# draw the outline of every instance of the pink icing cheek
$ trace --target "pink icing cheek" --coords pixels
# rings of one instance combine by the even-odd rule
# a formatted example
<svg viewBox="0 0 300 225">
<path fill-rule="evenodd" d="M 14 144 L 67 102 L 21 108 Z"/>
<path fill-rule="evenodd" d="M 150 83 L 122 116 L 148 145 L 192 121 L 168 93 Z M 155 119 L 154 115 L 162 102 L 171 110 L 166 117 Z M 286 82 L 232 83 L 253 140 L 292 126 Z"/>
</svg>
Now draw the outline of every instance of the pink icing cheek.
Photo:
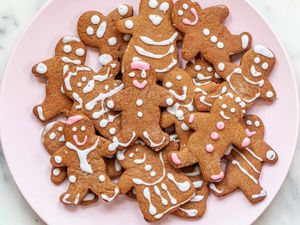
<svg viewBox="0 0 300 225">
<path fill-rule="evenodd" d="M 191 125 L 193 123 L 195 119 L 195 115 L 193 114 L 191 115 L 190 116 L 188 121 Z"/>
<path fill-rule="evenodd" d="M 248 138 L 244 138 L 242 142 L 242 146 L 243 148 L 249 146 L 251 142 L 251 140 L 247 137 Z"/>
<path fill-rule="evenodd" d="M 211 153 L 212 152 L 214 151 L 214 146 L 211 144 L 207 144 L 205 148 L 207 152 Z"/>
<path fill-rule="evenodd" d="M 225 127 L 225 123 L 223 122 L 218 122 L 217 125 L 216 125 L 218 130 L 223 130 Z"/>
<path fill-rule="evenodd" d="M 172 162 L 177 165 L 180 165 L 182 162 L 181 161 L 176 153 L 172 153 L 171 156 Z"/>
<path fill-rule="evenodd" d="M 219 138 L 219 134 L 217 132 L 213 132 L 211 135 L 211 139 L 214 140 L 218 140 Z"/>
</svg>

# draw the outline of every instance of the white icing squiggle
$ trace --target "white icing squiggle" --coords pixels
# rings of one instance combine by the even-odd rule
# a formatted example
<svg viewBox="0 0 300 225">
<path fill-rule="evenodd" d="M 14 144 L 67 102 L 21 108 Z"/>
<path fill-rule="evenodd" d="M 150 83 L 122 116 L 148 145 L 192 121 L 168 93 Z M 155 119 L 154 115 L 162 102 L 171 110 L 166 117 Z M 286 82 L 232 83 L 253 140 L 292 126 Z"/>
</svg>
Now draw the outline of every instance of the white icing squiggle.
<svg viewBox="0 0 300 225">
<path fill-rule="evenodd" d="M 161 59 L 168 55 L 173 54 L 175 50 L 175 48 L 173 44 L 166 53 L 161 55 L 162 54 L 157 54 L 150 52 L 146 50 L 141 47 L 137 46 L 135 46 L 135 49 L 140 55 L 145 56 L 151 58 L 157 59 Z"/>
<path fill-rule="evenodd" d="M 83 102 L 82 98 L 80 97 L 78 93 L 74 92 L 73 92 L 72 96 L 74 100 L 78 102 L 78 103 L 79 104 L 74 107 L 79 110 L 80 109 L 82 108 Z"/>
<path fill-rule="evenodd" d="M 150 143 L 150 146 L 153 148 L 161 146 L 164 142 L 165 141 L 165 137 L 163 137 L 162 141 L 160 143 L 156 143 L 152 141 L 147 131 L 145 131 L 144 130 L 143 135 Z"/>
<path fill-rule="evenodd" d="M 162 41 L 155 41 L 148 37 L 144 36 L 140 36 L 140 38 L 145 44 L 157 46 L 166 46 L 171 44 L 175 41 L 178 36 L 178 32 L 175 32 L 170 38 Z"/>
<path fill-rule="evenodd" d="M 187 181 L 183 182 L 177 182 L 173 175 L 174 174 L 168 173 L 167 177 L 174 183 L 181 192 L 185 192 L 189 190 L 190 188 L 190 182 Z"/>
<path fill-rule="evenodd" d="M 243 168 L 237 160 L 232 160 L 232 164 L 235 165 L 237 165 L 242 172 L 247 176 L 256 184 L 258 184 L 258 183 L 257 179 L 252 176 L 245 168 Z"/>
</svg>

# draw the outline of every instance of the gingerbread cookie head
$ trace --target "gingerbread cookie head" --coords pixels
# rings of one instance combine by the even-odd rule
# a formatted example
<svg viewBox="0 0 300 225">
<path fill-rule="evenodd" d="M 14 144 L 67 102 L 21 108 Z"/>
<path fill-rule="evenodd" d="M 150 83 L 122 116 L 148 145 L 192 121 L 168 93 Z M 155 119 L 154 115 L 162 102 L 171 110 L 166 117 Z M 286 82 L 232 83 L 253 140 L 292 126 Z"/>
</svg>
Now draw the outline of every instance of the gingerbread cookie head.
<svg viewBox="0 0 300 225">
<path fill-rule="evenodd" d="M 151 86 L 152 85 L 156 84 L 156 77 L 154 71 L 151 69 L 150 64 L 144 61 L 135 61 L 131 63 L 130 68 L 126 69 L 127 72 L 124 73 L 123 80 L 125 87 L 134 87 L 138 89 L 145 89 Z"/>
<path fill-rule="evenodd" d="M 133 15 L 133 10 L 131 6 L 125 5 L 121 5 L 107 16 L 105 16 L 101 13 L 97 11 L 89 11 L 85 13 L 79 18 L 77 27 L 79 36 L 85 44 L 91 47 L 98 48 L 100 55 L 99 60 L 102 65 L 105 65 L 109 63 L 114 60 L 121 59 L 130 38 L 130 36 L 121 34 L 116 27 L 116 21 L 129 17 Z"/>
<path fill-rule="evenodd" d="M 47 124 L 44 129 L 42 135 L 42 142 L 47 152 L 51 155 L 52 155 L 60 148 L 64 145 L 65 139 L 63 133 L 65 124 L 62 122 L 55 121 Z"/>
</svg>

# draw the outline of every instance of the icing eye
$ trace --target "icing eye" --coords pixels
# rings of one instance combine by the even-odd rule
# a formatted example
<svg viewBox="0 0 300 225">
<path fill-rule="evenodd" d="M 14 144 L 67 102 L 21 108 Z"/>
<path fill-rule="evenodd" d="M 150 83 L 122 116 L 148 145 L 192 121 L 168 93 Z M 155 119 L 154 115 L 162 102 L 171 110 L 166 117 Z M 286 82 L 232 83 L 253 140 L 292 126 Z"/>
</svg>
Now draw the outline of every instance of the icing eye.
<svg viewBox="0 0 300 225">
<path fill-rule="evenodd" d="M 208 67 L 207 70 L 208 72 L 212 72 L 213 70 L 213 68 L 212 67 Z"/>
<path fill-rule="evenodd" d="M 258 127 L 260 126 L 260 122 L 259 121 L 255 121 L 254 124 L 257 128 Z"/>
<path fill-rule="evenodd" d="M 148 4 L 150 8 L 154 9 L 157 8 L 158 4 L 158 1 L 156 0 L 150 0 Z"/>
<path fill-rule="evenodd" d="M 64 45 L 63 50 L 65 53 L 69 53 L 73 50 L 72 49 L 71 45 Z"/>
<path fill-rule="evenodd" d="M 132 78 L 135 77 L 136 73 L 135 75 L 135 72 L 131 72 L 127 75 Z"/>
<path fill-rule="evenodd" d="M 201 65 L 195 65 L 194 69 L 197 71 L 200 71 L 202 69 Z"/>
<path fill-rule="evenodd" d="M 78 50 L 77 48 L 75 52 L 77 56 L 83 56 L 85 53 L 84 49 L 80 48 L 78 48 Z"/>
<path fill-rule="evenodd" d="M 227 107 L 227 105 L 226 104 L 222 104 L 221 108 L 222 107 L 224 109 L 228 108 Z"/>
<path fill-rule="evenodd" d="M 145 79 L 147 76 L 147 75 L 146 71 L 143 70 L 141 74 L 141 77 Z"/>
<path fill-rule="evenodd" d="M 236 111 L 236 109 L 235 108 L 231 108 L 230 111 L 231 113 L 235 113 Z"/>
<path fill-rule="evenodd" d="M 85 76 L 81 78 L 81 79 L 84 83 L 87 79 Z"/>
<path fill-rule="evenodd" d="M 269 68 L 269 64 L 267 63 L 263 63 L 261 66 L 261 67 L 263 70 L 267 70 Z"/>
<path fill-rule="evenodd" d="M 73 127 L 72 130 L 74 132 L 76 132 L 77 131 L 77 127 Z"/>
<path fill-rule="evenodd" d="M 189 5 L 185 3 L 186 4 L 182 4 L 184 5 L 182 6 L 184 10 L 187 10 L 189 7 Z"/>
<path fill-rule="evenodd" d="M 82 83 L 80 82 L 78 82 L 77 85 L 77 87 L 80 87 L 78 88 L 82 87 Z"/>
<path fill-rule="evenodd" d="M 92 24 L 96 25 L 100 23 L 100 17 L 97 15 L 93 15 L 91 18 L 91 20 Z"/>
<path fill-rule="evenodd" d="M 184 14 L 182 10 L 178 10 L 178 15 L 181 16 Z"/>
<path fill-rule="evenodd" d="M 240 103 L 241 102 L 241 98 L 240 97 L 236 97 L 235 101 L 236 103 Z"/>
<path fill-rule="evenodd" d="M 94 34 L 94 30 L 90 25 L 88 28 L 87 26 L 86 33 L 90 36 L 92 36 Z"/>
<path fill-rule="evenodd" d="M 252 125 L 252 121 L 251 120 L 247 120 L 246 123 L 249 127 L 250 126 Z"/>
<path fill-rule="evenodd" d="M 164 12 L 166 12 L 169 8 L 169 3 L 165 2 L 164 2 L 160 5 L 160 10 Z"/>
<path fill-rule="evenodd" d="M 257 64 L 259 64 L 261 60 L 259 59 L 261 58 L 257 57 L 254 59 L 254 63 Z"/>
<path fill-rule="evenodd" d="M 172 83 L 171 82 L 167 82 L 166 85 L 167 88 L 171 88 L 172 87 Z"/>
<path fill-rule="evenodd" d="M 85 126 L 81 126 L 81 131 L 86 131 L 86 127 Z"/>
</svg>

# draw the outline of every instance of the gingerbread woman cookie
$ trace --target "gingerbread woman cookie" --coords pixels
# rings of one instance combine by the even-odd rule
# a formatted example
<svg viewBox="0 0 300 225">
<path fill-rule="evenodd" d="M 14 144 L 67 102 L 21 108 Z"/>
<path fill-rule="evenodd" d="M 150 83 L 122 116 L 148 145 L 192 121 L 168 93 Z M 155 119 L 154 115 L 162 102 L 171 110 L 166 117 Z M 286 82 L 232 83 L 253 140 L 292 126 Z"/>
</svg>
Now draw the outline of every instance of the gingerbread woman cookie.
<svg viewBox="0 0 300 225">
<path fill-rule="evenodd" d="M 192 61 L 199 53 L 209 62 L 213 65 L 216 70 L 223 70 L 223 64 L 230 61 L 230 56 L 241 53 L 250 48 L 251 46 L 252 38 L 249 33 L 243 33 L 239 35 L 232 35 L 223 22 L 229 14 L 229 10 L 226 6 L 222 5 L 215 6 L 203 9 L 201 7 L 197 1 L 181 0 L 175 3 L 173 7 L 171 17 L 176 28 L 184 34 L 182 53 L 183 58 L 188 61 Z"/>
<path fill-rule="evenodd" d="M 79 18 L 77 26 L 78 33 L 82 41 L 88 46 L 95 48 L 97 48 L 100 54 L 99 61 L 102 65 L 106 65 L 114 60 L 121 59 L 123 55 L 129 40 L 130 40 L 130 35 L 124 35 L 119 32 L 116 27 L 116 23 L 120 20 L 129 17 L 133 16 L 133 10 L 131 6 L 125 5 L 121 5 L 116 9 L 106 16 L 101 13 L 97 11 L 89 11 L 85 13 Z"/>
<path fill-rule="evenodd" d="M 128 68 L 124 74 L 123 79 L 125 89 L 112 97 L 107 103 L 107 106 L 112 109 L 122 112 L 121 121 L 121 132 L 113 138 L 113 142 L 110 146 L 111 149 L 119 148 L 120 149 L 128 147 L 139 138 L 140 138 L 150 147 L 157 151 L 165 147 L 169 142 L 169 136 L 167 133 L 163 132 L 159 124 L 161 112 L 159 107 L 166 107 L 171 106 L 175 103 L 175 99 L 167 90 L 156 84 L 156 80 L 155 73 L 148 63 L 141 61 L 136 61 L 131 63 L 130 69 Z"/>
<path fill-rule="evenodd" d="M 276 99 L 276 92 L 272 85 L 268 79 L 270 74 L 275 66 L 276 61 L 274 53 L 270 50 L 262 45 L 258 45 L 244 54 L 241 61 L 240 66 L 230 63 L 225 64 L 225 70 L 219 73 L 225 80 L 215 92 L 208 95 L 200 94 L 196 95 L 195 100 L 198 111 L 204 111 L 209 110 L 215 100 L 221 95 L 229 91 L 233 93 L 238 97 L 237 101 L 241 100 L 246 103 L 246 108 L 250 108 L 254 103 L 257 99 L 261 99 L 266 102 L 273 103 Z"/>
<path fill-rule="evenodd" d="M 152 222 L 161 219 L 162 217 L 175 211 L 183 204 L 190 200 L 194 196 L 195 190 L 192 183 L 184 173 L 175 169 L 169 164 L 163 151 L 157 153 L 155 152 L 145 145 L 141 145 L 137 144 L 117 153 L 117 157 L 125 171 L 120 178 L 118 184 L 120 188 L 120 192 L 124 194 L 128 192 L 133 188 L 141 210 L 146 220 Z"/>
<path fill-rule="evenodd" d="M 66 141 L 65 145 L 53 154 L 51 158 L 51 164 L 55 167 L 67 167 L 69 171 L 67 171 L 70 184 L 68 189 L 60 198 L 62 203 L 72 205 L 77 205 L 81 203 L 88 193 L 89 190 L 106 201 L 111 201 L 119 194 L 119 189 L 116 184 L 114 184 L 106 174 L 106 166 L 103 157 L 110 157 L 114 155 L 116 151 L 109 151 L 108 149 L 109 141 L 101 137 L 95 135 L 95 130 L 92 122 L 85 115 L 75 115 L 70 117 L 69 117 L 64 128 L 64 136 Z"/>
<path fill-rule="evenodd" d="M 86 58 L 86 49 L 85 45 L 81 42 L 79 38 L 72 36 L 64 36 L 59 42 L 56 47 L 55 52 L 55 56 L 49 59 L 36 64 L 32 69 L 32 72 L 35 76 L 47 79 L 46 90 L 46 96 L 42 104 L 35 106 L 33 110 L 34 115 L 40 120 L 44 122 L 48 121 L 52 119 L 62 113 L 66 115 L 68 114 L 72 106 L 72 101 L 68 97 L 64 95 L 62 89 L 63 69 L 65 65 L 79 65 L 84 63 Z"/>
<path fill-rule="evenodd" d="M 234 191 L 239 188 L 250 202 L 255 203 L 259 202 L 265 199 L 267 192 L 259 183 L 259 179 L 263 164 L 265 163 L 276 163 L 278 159 L 276 152 L 263 140 L 265 131 L 264 130 L 264 125 L 262 121 L 259 117 L 253 115 L 245 116 L 245 128 L 251 140 L 251 144 L 247 147 L 243 149 L 233 148 L 230 155 L 228 157 L 228 163 L 224 179 L 219 184 L 210 183 L 210 189 L 218 196 L 224 196 Z"/>
<path fill-rule="evenodd" d="M 224 155 L 232 143 L 240 148 L 249 147 L 250 141 L 242 124 L 242 120 L 243 116 L 242 109 L 239 104 L 234 101 L 232 92 L 228 94 L 217 100 L 212 107 L 210 113 L 191 113 L 183 120 L 196 132 L 191 135 L 186 148 L 177 152 L 171 153 L 171 161 L 176 168 L 180 168 L 192 165 L 198 162 L 200 166 L 205 181 L 213 181 L 217 182 L 223 179 L 224 173 L 221 167 L 221 159 Z"/>
<path fill-rule="evenodd" d="M 107 98 L 111 97 L 121 91 L 124 87 L 123 83 L 115 79 L 115 77 L 118 73 L 120 69 L 120 62 L 114 61 L 105 66 L 97 73 L 93 72 L 90 68 L 83 66 L 72 67 L 65 71 L 64 78 L 64 89 L 67 96 L 74 100 L 73 110 L 82 113 L 86 115 L 94 122 L 94 126 L 101 135 L 110 140 L 118 133 L 120 126 L 120 117 L 119 113 L 113 112 L 106 106 L 105 101 Z"/>
<path fill-rule="evenodd" d="M 116 26 L 120 32 L 132 35 L 132 37 L 124 54 L 123 61 L 123 67 L 129 65 L 136 60 L 142 60 L 148 62 L 155 71 L 158 80 L 162 80 L 164 76 L 178 65 L 178 56 L 177 41 L 179 38 L 179 33 L 173 25 L 170 17 L 173 0 L 141 0 L 139 10 L 139 15 L 119 21 Z"/>
</svg>

